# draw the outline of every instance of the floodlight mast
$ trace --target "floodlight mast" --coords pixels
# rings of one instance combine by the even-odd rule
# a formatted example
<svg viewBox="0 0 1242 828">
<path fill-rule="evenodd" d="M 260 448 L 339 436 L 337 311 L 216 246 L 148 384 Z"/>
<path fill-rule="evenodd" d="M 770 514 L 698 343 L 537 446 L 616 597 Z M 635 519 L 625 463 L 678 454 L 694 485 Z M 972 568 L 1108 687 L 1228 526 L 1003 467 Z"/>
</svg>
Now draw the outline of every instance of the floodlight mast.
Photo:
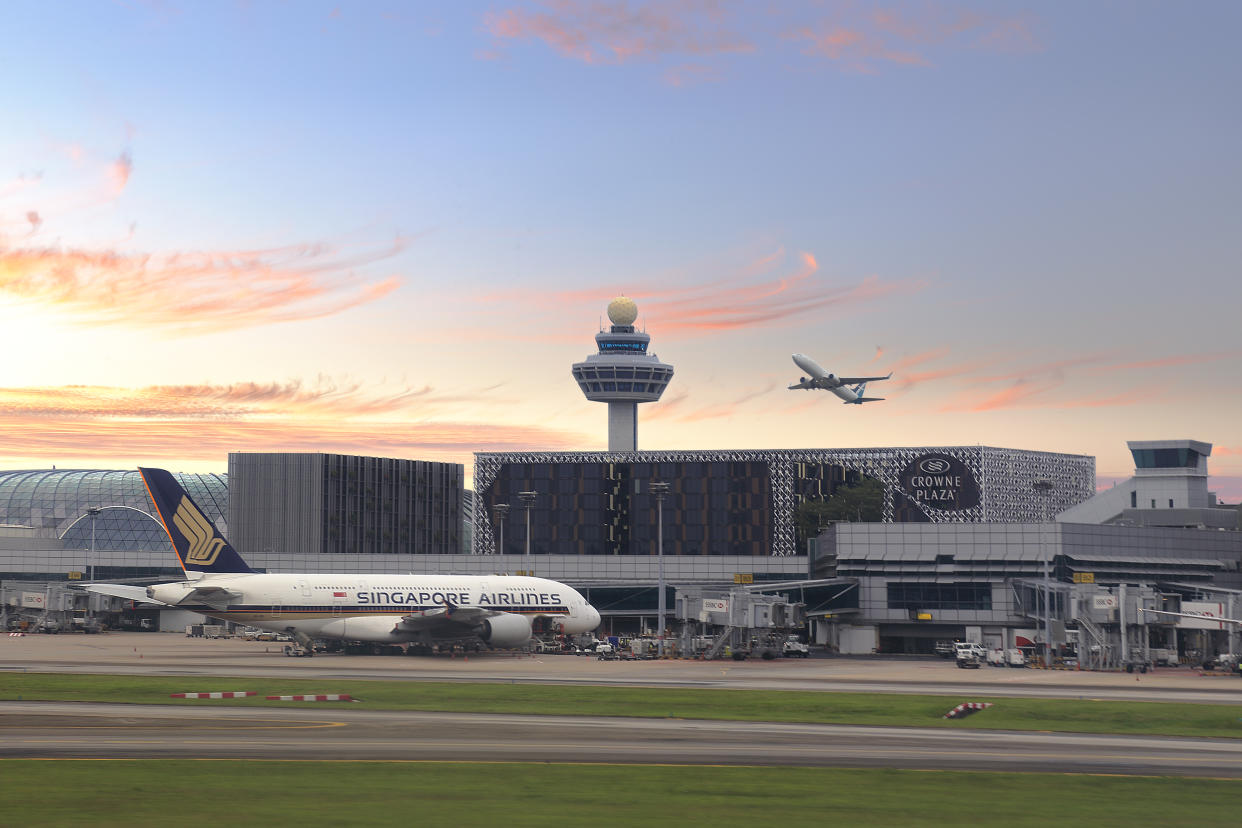
<svg viewBox="0 0 1242 828">
<path fill-rule="evenodd" d="M 665 658 L 665 635 L 666 595 L 664 573 L 662 516 L 663 502 L 669 493 L 670 487 L 669 483 L 653 481 L 649 485 L 649 491 L 655 497 L 657 506 L 657 547 L 658 569 L 658 627 L 657 631 L 658 641 L 658 654 L 660 658 Z"/>
<path fill-rule="evenodd" d="M 1043 564 L 1044 599 L 1044 635 L 1045 641 L 1044 664 L 1046 668 L 1052 666 L 1052 658 L 1051 649 L 1052 645 L 1050 620 L 1051 588 L 1049 570 L 1050 546 L 1045 535 L 1047 530 L 1048 514 L 1048 507 L 1053 486 L 1052 482 L 1048 480 L 1037 480 L 1032 483 L 1032 487 L 1041 497 L 1041 514 L 1043 526 L 1041 526 L 1041 541 Z"/>
</svg>

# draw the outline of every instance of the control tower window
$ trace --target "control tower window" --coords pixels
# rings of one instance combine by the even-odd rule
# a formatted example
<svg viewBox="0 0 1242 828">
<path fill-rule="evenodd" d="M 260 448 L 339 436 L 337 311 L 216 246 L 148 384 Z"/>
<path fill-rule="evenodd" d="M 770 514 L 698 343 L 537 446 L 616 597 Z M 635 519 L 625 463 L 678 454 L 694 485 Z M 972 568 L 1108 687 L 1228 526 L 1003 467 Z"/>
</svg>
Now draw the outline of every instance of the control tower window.
<svg viewBox="0 0 1242 828">
<path fill-rule="evenodd" d="M 1160 449 L 1136 449 L 1132 450 L 1136 468 L 1141 469 L 1168 468 L 1197 468 L 1200 454 L 1190 448 L 1162 448 Z"/>
<path fill-rule="evenodd" d="M 643 342 L 625 341 L 607 341 L 600 343 L 599 348 L 601 352 L 622 352 L 645 353 L 647 345 Z"/>
</svg>

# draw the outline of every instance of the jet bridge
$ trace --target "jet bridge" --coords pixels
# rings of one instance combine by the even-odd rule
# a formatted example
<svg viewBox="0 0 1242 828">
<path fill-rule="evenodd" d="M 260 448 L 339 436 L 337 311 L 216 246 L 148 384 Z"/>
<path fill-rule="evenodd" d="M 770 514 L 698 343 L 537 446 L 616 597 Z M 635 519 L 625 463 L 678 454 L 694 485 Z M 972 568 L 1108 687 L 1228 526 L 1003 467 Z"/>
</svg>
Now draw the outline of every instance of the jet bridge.
<svg viewBox="0 0 1242 828">
<path fill-rule="evenodd" d="M 727 589 L 700 587 L 678 588 L 675 597 L 675 616 L 681 623 L 681 633 L 678 644 L 680 653 L 710 660 L 722 657 L 727 652 L 733 659 L 743 659 L 752 653 L 767 659 L 782 656 L 784 642 L 790 634 L 803 628 L 806 622 L 805 604 L 798 602 L 790 602 L 787 596 L 758 593 L 746 588 Z"/>
</svg>

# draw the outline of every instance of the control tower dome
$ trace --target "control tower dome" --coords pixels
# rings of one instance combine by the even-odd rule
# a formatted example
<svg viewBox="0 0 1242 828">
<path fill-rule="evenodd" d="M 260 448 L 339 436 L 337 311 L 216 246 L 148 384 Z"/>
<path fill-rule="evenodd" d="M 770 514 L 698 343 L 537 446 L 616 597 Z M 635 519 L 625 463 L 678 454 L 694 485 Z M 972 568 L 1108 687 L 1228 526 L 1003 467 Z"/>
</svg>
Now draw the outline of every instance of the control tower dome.
<svg viewBox="0 0 1242 828">
<path fill-rule="evenodd" d="M 646 353 L 651 337 L 633 327 L 638 314 L 637 304 L 628 297 L 620 296 L 609 302 L 608 313 L 612 326 L 606 331 L 602 330 L 595 336 L 598 352 L 573 365 L 572 373 L 588 400 L 608 403 L 609 442 L 608 450 L 614 452 L 637 452 L 637 403 L 658 401 L 673 376 L 673 366 L 659 361 L 657 355 Z"/>
</svg>

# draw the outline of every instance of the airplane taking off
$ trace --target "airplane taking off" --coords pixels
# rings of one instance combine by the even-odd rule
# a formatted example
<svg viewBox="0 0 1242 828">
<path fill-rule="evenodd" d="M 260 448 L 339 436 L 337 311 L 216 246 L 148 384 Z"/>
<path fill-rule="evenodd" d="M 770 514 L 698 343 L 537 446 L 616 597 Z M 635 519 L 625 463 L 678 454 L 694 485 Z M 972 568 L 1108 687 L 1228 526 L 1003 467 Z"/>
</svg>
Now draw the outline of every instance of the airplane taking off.
<svg viewBox="0 0 1242 828">
<path fill-rule="evenodd" d="M 810 377 L 801 377 L 799 382 L 789 386 L 789 390 L 805 390 L 820 389 L 830 391 L 846 404 L 856 404 L 882 400 L 885 398 L 865 397 L 865 390 L 867 382 L 891 379 L 891 371 L 887 376 L 871 377 L 839 377 L 827 372 L 811 358 L 796 352 L 791 358 L 797 365 L 808 373 Z"/>
<path fill-rule="evenodd" d="M 525 645 L 532 636 L 532 618 L 543 617 L 563 633 L 586 633 L 599 627 L 600 615 L 579 592 L 561 583 L 536 577 L 503 576 L 352 574 L 261 574 L 253 571 L 167 470 L 139 468 L 141 474 L 187 579 L 148 587 L 119 584 L 91 584 L 87 591 L 188 610 L 213 618 L 290 634 L 301 644 L 299 655 L 311 655 L 313 639 L 429 646 L 434 643 L 482 642 L 492 647 L 510 648 Z"/>
</svg>

